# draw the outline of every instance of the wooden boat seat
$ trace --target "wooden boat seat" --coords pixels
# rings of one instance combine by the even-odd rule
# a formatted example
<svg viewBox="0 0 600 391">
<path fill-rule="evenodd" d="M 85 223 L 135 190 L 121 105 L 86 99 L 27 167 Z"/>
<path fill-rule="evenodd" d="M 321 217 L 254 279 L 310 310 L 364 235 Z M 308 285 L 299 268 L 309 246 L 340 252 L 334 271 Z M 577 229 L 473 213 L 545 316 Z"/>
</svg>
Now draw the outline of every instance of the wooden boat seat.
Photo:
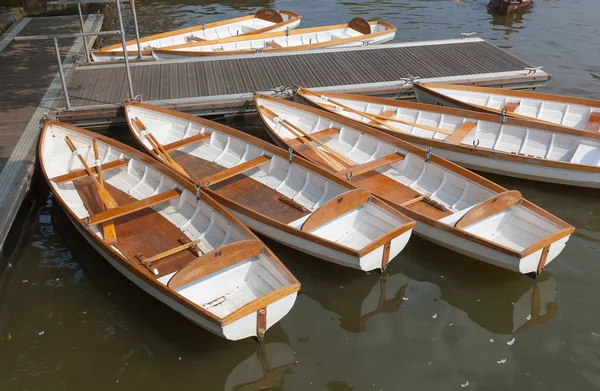
<svg viewBox="0 0 600 391">
<path fill-rule="evenodd" d="M 274 41 L 268 41 L 270 42 L 266 42 L 265 45 L 266 48 L 277 49 L 282 48 L 282 46 Z"/>
<path fill-rule="evenodd" d="M 77 169 L 79 170 L 74 170 L 66 174 L 57 176 L 49 179 L 57 184 L 73 181 L 77 179 L 89 176 L 85 169 Z M 127 165 L 129 161 L 128 159 L 120 159 L 100 165 L 102 172 L 110 171 L 110 170 L 122 167 Z M 95 167 L 90 167 L 93 173 L 97 174 L 97 171 Z"/>
<path fill-rule="evenodd" d="M 370 192 L 364 189 L 354 189 L 346 192 L 336 197 L 331 199 L 314 212 L 303 224 L 301 228 L 302 231 L 309 232 L 314 229 L 368 202 L 371 198 Z"/>
<path fill-rule="evenodd" d="M 137 257 L 141 255 L 147 258 L 167 251 L 181 245 L 180 238 L 188 242 L 192 241 L 185 234 L 159 213 L 150 208 L 145 208 L 113 220 L 117 234 L 117 241 L 115 245 L 132 263 L 139 263 Z M 77 179 L 73 182 L 77 191 L 90 214 L 97 214 L 103 212 L 105 208 L 99 196 L 97 188 L 91 178 L 89 176 Z M 156 261 L 152 267 L 158 271 L 158 277 L 173 273 L 197 257 L 192 251 L 182 251 Z M 105 188 L 120 206 L 137 201 L 128 194 L 105 182 Z"/>
<path fill-rule="evenodd" d="M 206 177 L 199 179 L 199 183 L 205 183 L 208 185 L 212 184 L 216 184 L 223 181 L 243 173 L 250 170 L 258 167 L 268 162 L 270 162 L 271 158 L 263 155 L 250 160 L 229 168 L 220 171 L 212 174 Z"/>
<path fill-rule="evenodd" d="M 316 139 L 321 140 L 330 137 L 336 136 L 340 133 L 339 129 L 332 128 L 328 128 L 311 134 L 310 135 Z M 311 149 L 297 138 L 290 138 L 285 140 L 286 144 L 292 148 L 299 147 L 298 152 L 302 153 L 302 151 L 306 149 Z"/>
<path fill-rule="evenodd" d="M 177 189 L 174 189 L 142 199 L 136 200 L 121 206 L 90 215 L 87 221 L 88 225 L 91 226 L 103 223 L 119 217 L 123 217 L 141 210 L 151 207 L 178 197 L 181 195 L 181 191 Z"/>
<path fill-rule="evenodd" d="M 307 210 L 303 211 L 287 203 L 281 199 L 281 194 L 273 189 L 257 181 L 242 174 L 239 174 L 233 177 L 216 184 L 210 186 L 210 189 L 219 194 L 275 220 L 288 224 L 305 216 L 311 213 Z M 198 180 L 227 169 L 217 164 L 191 155 L 176 151 L 172 153 L 173 158 L 183 167 L 194 180 Z"/>
<path fill-rule="evenodd" d="M 211 133 L 201 133 L 167 144 L 162 147 L 168 152 L 175 150 L 188 145 L 196 143 L 201 142 L 211 137 Z"/>
<path fill-rule="evenodd" d="M 506 110 L 509 113 L 514 113 L 519 106 L 520 106 L 520 102 L 507 102 L 504 106 L 502 110 Z"/>
<path fill-rule="evenodd" d="M 353 177 L 354 175 L 359 176 L 368 172 L 374 171 L 378 169 L 392 164 L 400 161 L 404 160 L 405 156 L 401 154 L 397 153 L 393 153 L 385 156 L 359 165 L 352 166 L 335 174 L 343 178 L 344 178 L 351 173 Z"/>
<path fill-rule="evenodd" d="M 380 117 L 391 118 L 396 115 L 397 111 L 393 110 L 386 110 L 379 114 Z M 369 121 L 368 125 L 374 126 L 378 126 L 379 124 L 379 122 L 375 121 Z"/>
<path fill-rule="evenodd" d="M 445 140 L 447 143 L 456 144 L 460 144 L 471 132 L 478 124 L 471 122 L 464 122 Z"/>
<path fill-rule="evenodd" d="M 463 229 L 477 222 L 485 219 L 519 204 L 522 200 L 522 196 L 520 192 L 516 191 L 505 191 L 475 206 L 466 213 L 456 222 L 455 227 L 459 229 Z"/>
<path fill-rule="evenodd" d="M 257 240 L 246 240 L 229 244 L 195 259 L 177 271 L 169 281 L 167 286 L 173 289 L 177 289 L 224 269 L 251 258 L 258 256 L 264 250 L 264 244 Z"/>
<path fill-rule="evenodd" d="M 587 124 L 585 129 L 589 131 L 593 131 L 600 132 L 600 112 L 592 112 L 590 116 Z"/>
</svg>

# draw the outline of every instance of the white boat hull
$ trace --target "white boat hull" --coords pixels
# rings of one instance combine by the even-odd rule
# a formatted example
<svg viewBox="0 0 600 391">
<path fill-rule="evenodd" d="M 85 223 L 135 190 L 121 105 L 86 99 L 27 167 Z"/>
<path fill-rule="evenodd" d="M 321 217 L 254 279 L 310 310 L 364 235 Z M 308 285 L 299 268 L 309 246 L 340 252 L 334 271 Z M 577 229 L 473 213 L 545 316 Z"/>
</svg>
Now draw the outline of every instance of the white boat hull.
<svg viewBox="0 0 600 391">
<path fill-rule="evenodd" d="M 223 327 L 207 319 L 160 292 L 129 271 L 119 263 L 101 247 L 97 246 L 94 241 L 90 239 L 89 234 L 81 228 L 81 224 L 73 221 L 69 214 L 69 218 L 75 227 L 93 248 L 120 273 L 141 289 L 177 312 L 203 328 L 217 335 L 230 340 L 238 340 L 257 336 L 256 323 L 257 325 L 257 313 L 254 312 L 238 320 Z M 266 329 L 270 328 L 285 316 L 292 308 L 297 296 L 297 292 L 295 292 L 267 306 L 267 315 Z"/>
<path fill-rule="evenodd" d="M 252 230 L 294 249 L 336 264 L 364 271 L 370 271 L 381 268 L 381 263 L 383 256 L 383 246 L 380 247 L 360 258 L 330 248 L 285 232 L 246 216 L 226 207 L 227 210 Z M 391 241 L 391 247 L 389 257 L 390 261 L 402 251 L 408 242 L 412 233 L 412 229 L 405 232 Z"/>
</svg>

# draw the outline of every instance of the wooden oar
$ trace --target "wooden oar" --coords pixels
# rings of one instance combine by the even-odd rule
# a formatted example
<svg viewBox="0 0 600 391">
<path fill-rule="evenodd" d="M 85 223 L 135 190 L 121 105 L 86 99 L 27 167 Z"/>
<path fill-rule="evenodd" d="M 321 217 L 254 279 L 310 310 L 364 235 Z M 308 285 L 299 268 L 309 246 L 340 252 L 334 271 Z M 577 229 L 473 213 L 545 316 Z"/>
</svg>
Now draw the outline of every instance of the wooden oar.
<svg viewBox="0 0 600 391">
<path fill-rule="evenodd" d="M 101 164 L 99 164 L 99 153 L 96 139 L 93 139 L 93 146 L 94 154 L 96 162 L 95 167 L 97 174 L 98 172 L 98 178 L 99 182 L 103 187 L 103 180 Z"/>
<path fill-rule="evenodd" d="M 404 131 L 392 126 L 384 122 L 386 121 L 395 122 L 440 133 L 442 133 L 450 135 L 454 133 L 454 131 L 444 129 L 415 123 L 394 118 L 391 118 L 379 115 L 374 114 L 370 114 L 359 110 L 354 109 L 335 100 L 327 97 L 327 101 L 346 110 L 352 112 L 370 120 L 378 124 L 386 127 L 394 131 Z M 310 90 L 304 88 L 300 88 L 304 91 L 320 98 L 322 98 L 322 96 Z"/>
<path fill-rule="evenodd" d="M 197 246 L 201 241 L 200 239 L 187 243 L 181 245 L 166 251 L 153 256 L 148 258 L 142 258 L 141 261 L 145 266 L 151 266 L 152 263 L 165 258 L 169 256 Z"/>
<path fill-rule="evenodd" d="M 316 147 L 310 143 L 310 140 L 306 140 L 302 135 L 297 132 L 292 128 L 288 126 L 284 123 L 281 124 L 287 129 L 302 143 L 306 145 L 310 148 L 328 164 L 332 168 L 337 171 L 343 170 L 347 167 L 341 165 L 340 163 L 332 159 L 327 154 Z M 266 115 L 272 119 L 273 119 L 277 116 L 274 113 L 262 106 L 260 107 Z"/>
<path fill-rule="evenodd" d="M 341 155 L 336 151 L 326 145 L 319 140 L 313 137 L 288 121 L 280 117 L 280 122 L 289 130 L 296 135 L 299 140 L 304 142 L 303 137 L 311 141 L 315 142 L 326 150 L 331 153 L 331 155 L 339 160 L 342 164 L 341 168 L 337 168 L 337 170 L 345 169 L 348 166 L 353 166 L 355 162 L 353 162 Z M 261 105 L 261 109 L 269 116 L 274 119 L 277 115 L 267 108 Z M 313 146 L 309 141 L 306 145 L 308 145 L 317 151 L 322 152 L 317 148 Z M 326 156 L 328 161 L 332 159 L 327 155 L 321 154 L 321 156 Z M 334 162 L 336 167 L 340 167 L 339 163 Z"/>
<path fill-rule="evenodd" d="M 96 186 L 101 199 L 107 209 L 111 209 L 119 206 L 112 196 L 110 194 L 98 180 L 93 172 L 83 157 L 78 153 L 76 148 L 69 136 L 65 136 L 65 140 L 71 151 L 75 153 L 86 171 Z M 103 223 L 103 231 L 104 239 L 108 244 L 115 242 L 117 238 L 113 220 Z"/>
<path fill-rule="evenodd" d="M 158 141 L 151 132 L 147 132 L 145 136 L 147 141 L 151 144 L 152 147 L 157 154 L 162 157 L 163 161 L 168 165 L 187 178 L 190 178 L 186 171 L 175 161 Z M 138 117 L 135 117 L 132 122 L 142 131 L 147 131 L 147 128 L 141 121 Z"/>
</svg>

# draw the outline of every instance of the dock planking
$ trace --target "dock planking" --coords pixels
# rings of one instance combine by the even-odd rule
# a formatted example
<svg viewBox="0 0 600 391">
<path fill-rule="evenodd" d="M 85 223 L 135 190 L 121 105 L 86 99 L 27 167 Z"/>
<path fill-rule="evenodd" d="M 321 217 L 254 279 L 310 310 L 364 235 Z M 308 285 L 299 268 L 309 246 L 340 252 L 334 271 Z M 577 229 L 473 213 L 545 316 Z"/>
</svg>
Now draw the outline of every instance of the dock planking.
<svg viewBox="0 0 600 391">
<path fill-rule="evenodd" d="M 52 41 L 46 40 L 17 42 L 12 40 L 15 36 L 46 34 L 64 32 L 81 32 L 78 15 L 64 16 L 25 18 L 17 22 L 0 37 L 0 69 L 2 69 L 2 81 L 0 88 L 0 171 L 0 249 L 3 244 L 17 212 L 28 190 L 34 169 L 36 145 L 44 113 L 52 111 L 58 102 L 56 98 L 62 90 L 58 78 L 58 67 Z M 83 53 L 83 46 L 81 39 L 75 40 L 58 40 L 65 71 L 74 68 L 73 56 Z M 88 31 L 97 31 L 101 28 L 102 15 L 89 15 L 85 24 Z"/>
<path fill-rule="evenodd" d="M 416 76 L 431 81 L 511 88 L 527 88 L 541 85 L 551 77 L 543 71 L 529 72 L 532 65 L 480 38 L 470 38 L 393 44 L 356 48 L 317 50 L 306 52 L 268 53 L 229 56 L 225 58 L 211 57 L 179 61 L 148 61 L 132 63 L 131 68 L 134 90 L 144 101 L 166 107 L 173 107 L 200 115 L 252 111 L 252 93 L 270 91 L 279 87 L 299 84 L 308 87 L 399 98 L 410 96 L 413 90 L 407 80 Z M 122 64 L 101 64 L 77 67 L 68 84 L 74 110 L 60 112 L 59 120 L 92 124 L 114 121 L 116 117 L 123 117 L 118 107 L 127 97 L 125 68 Z"/>
</svg>

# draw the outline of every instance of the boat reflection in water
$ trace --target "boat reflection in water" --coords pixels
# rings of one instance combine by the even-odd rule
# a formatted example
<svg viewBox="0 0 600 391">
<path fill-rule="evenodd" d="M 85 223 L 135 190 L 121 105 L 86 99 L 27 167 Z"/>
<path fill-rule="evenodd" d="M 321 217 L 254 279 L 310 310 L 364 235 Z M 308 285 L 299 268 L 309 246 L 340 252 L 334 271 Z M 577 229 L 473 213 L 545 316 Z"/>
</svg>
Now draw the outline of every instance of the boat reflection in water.
<svg viewBox="0 0 600 391">
<path fill-rule="evenodd" d="M 412 237 L 411 249 L 418 248 L 427 248 L 427 256 L 421 252 L 408 251 L 403 255 L 409 259 L 401 263 L 402 271 L 412 280 L 434 283 L 439 287 L 439 298 L 452 306 L 465 312 L 469 318 L 480 326 L 494 333 L 501 334 L 517 334 L 537 325 L 545 324 L 555 316 L 558 310 L 556 302 L 557 288 L 555 277 L 548 271 L 534 280 L 524 276 L 518 276 L 456 254 L 437 246 L 429 245 L 423 238 Z"/>
</svg>

